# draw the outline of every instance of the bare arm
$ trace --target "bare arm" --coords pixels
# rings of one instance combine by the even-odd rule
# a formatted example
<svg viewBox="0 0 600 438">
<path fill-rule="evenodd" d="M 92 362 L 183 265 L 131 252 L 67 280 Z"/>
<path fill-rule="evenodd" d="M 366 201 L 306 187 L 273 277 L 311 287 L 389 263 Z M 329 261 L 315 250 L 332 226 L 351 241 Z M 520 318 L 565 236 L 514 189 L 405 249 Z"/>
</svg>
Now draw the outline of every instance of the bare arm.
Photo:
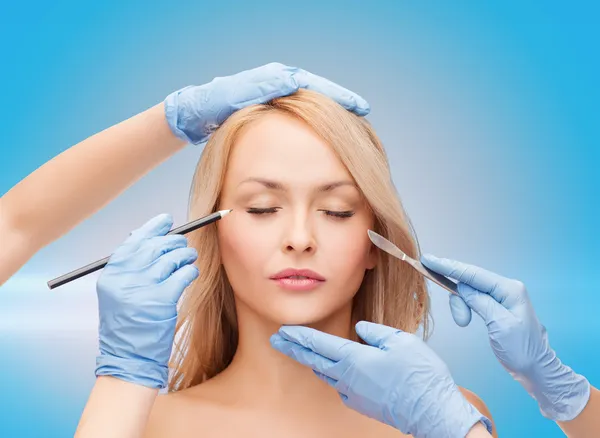
<svg viewBox="0 0 600 438">
<path fill-rule="evenodd" d="M 142 437 L 155 400 L 158 393 L 158 390 L 127 382 L 108 376 L 101 376 L 97 379 L 79 423 L 75 438 L 133 438 Z"/>
<path fill-rule="evenodd" d="M 149 171 L 183 148 L 187 144 L 172 133 L 165 118 L 163 104 L 161 103 L 133 117 L 88 138 L 55 157 L 30 174 L 0 198 L 0 235 L 3 243 L 0 247 L 0 286 L 4 283 L 28 261 L 37 251 L 65 234 L 78 224 L 99 210 Z"/>
<path fill-rule="evenodd" d="M 569 438 L 590 438 L 600 436 L 600 391 L 592 386 L 588 403 L 579 416 L 572 420 L 567 422 L 557 422 L 558 425 Z"/>
</svg>

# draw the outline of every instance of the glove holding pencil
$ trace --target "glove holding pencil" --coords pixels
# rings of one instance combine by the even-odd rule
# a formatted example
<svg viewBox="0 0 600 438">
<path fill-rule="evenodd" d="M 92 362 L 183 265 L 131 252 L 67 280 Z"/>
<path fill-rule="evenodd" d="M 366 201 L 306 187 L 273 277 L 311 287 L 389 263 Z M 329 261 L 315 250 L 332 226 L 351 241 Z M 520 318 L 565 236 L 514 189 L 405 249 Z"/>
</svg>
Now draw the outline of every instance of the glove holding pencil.
<svg viewBox="0 0 600 438">
<path fill-rule="evenodd" d="M 182 234 L 167 235 L 174 222 L 169 214 L 162 214 L 152 219 L 131 234 L 112 254 L 97 283 L 97 290 L 99 309 L 99 336 L 100 354 L 97 358 L 96 376 L 112 376 L 133 383 L 160 389 L 166 386 L 168 375 L 168 363 L 171 353 L 177 317 L 177 303 L 182 293 L 199 276 L 199 271 L 193 264 L 197 258 L 196 250 L 187 246 L 187 240 Z"/>
</svg>

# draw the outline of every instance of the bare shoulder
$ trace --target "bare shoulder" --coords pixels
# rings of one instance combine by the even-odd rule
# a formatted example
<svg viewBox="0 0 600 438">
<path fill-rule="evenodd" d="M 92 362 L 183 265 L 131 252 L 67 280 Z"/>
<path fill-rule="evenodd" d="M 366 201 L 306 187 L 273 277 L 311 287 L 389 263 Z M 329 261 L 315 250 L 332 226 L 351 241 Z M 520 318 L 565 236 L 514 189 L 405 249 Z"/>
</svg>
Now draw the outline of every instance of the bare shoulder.
<svg viewBox="0 0 600 438">
<path fill-rule="evenodd" d="M 478 411 L 489 419 L 492 423 L 493 428 L 492 435 L 497 438 L 497 432 L 491 413 L 486 405 L 481 398 L 471 391 L 461 387 L 459 387 L 460 391 L 465 397 Z"/>
<path fill-rule="evenodd" d="M 156 399 L 147 423 L 144 438 L 185 438 L 198 435 L 199 431 L 204 436 L 212 436 L 216 429 L 216 425 L 214 421 L 216 408 L 210 401 L 198 395 L 198 391 L 194 391 L 194 387 L 186 390 L 160 395 Z"/>
</svg>

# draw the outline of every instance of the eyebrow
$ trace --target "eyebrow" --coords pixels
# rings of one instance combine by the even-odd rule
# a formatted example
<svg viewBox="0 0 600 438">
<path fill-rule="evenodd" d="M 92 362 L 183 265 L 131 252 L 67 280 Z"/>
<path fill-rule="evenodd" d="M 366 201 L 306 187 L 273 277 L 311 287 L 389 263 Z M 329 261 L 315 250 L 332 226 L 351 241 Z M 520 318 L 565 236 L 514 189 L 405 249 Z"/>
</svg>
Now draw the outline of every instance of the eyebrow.
<svg viewBox="0 0 600 438">
<path fill-rule="evenodd" d="M 259 183 L 266 187 L 267 189 L 279 191 L 287 191 L 288 187 L 284 184 L 280 182 L 272 180 L 261 178 L 254 177 L 250 177 L 242 181 L 238 186 L 250 182 Z M 350 186 L 359 189 L 354 182 L 349 180 L 341 180 L 339 181 L 334 181 L 326 183 L 317 187 L 314 191 L 321 192 L 329 192 L 339 187 L 346 186 Z"/>
</svg>

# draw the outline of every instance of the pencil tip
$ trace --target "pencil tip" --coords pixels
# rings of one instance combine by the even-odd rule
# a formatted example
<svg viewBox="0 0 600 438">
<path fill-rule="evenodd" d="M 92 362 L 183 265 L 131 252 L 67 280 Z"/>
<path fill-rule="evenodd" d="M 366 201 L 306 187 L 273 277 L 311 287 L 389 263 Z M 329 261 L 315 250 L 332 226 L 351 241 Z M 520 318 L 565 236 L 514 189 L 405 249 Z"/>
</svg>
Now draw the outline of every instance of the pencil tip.
<svg viewBox="0 0 600 438">
<path fill-rule="evenodd" d="M 227 209 L 229 210 L 222 210 L 218 212 L 220 213 L 222 218 L 224 217 L 232 211 L 232 209 Z"/>
</svg>

